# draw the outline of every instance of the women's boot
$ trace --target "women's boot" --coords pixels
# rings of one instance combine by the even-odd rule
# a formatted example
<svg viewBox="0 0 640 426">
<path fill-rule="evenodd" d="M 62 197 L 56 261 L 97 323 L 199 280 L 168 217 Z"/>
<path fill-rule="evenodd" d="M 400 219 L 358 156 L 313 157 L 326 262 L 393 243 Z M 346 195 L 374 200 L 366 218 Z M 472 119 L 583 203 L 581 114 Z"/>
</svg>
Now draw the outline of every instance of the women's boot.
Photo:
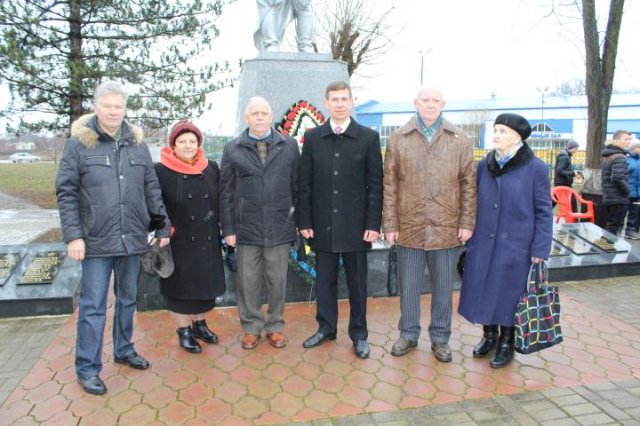
<svg viewBox="0 0 640 426">
<path fill-rule="evenodd" d="M 193 353 L 201 353 L 201 348 L 198 342 L 194 338 L 191 327 L 187 326 L 176 329 L 179 339 L 179 345 L 188 352 Z"/>
<path fill-rule="evenodd" d="M 495 356 L 490 362 L 490 366 L 493 368 L 502 368 L 509 364 L 513 358 L 515 350 L 514 347 L 514 335 L 515 327 L 510 327 L 500 326 L 500 333 L 497 350 Z"/>
<path fill-rule="evenodd" d="M 199 320 L 197 321 L 193 321 L 192 324 L 193 336 L 202 340 L 209 344 L 214 344 L 218 343 L 218 336 L 208 328 L 205 320 Z"/>
<path fill-rule="evenodd" d="M 484 357 L 488 355 L 490 351 L 494 350 L 497 344 L 498 340 L 498 334 L 499 334 L 497 325 L 483 325 L 483 337 L 479 343 L 474 347 L 473 352 L 473 356 L 476 358 L 480 358 Z"/>
</svg>

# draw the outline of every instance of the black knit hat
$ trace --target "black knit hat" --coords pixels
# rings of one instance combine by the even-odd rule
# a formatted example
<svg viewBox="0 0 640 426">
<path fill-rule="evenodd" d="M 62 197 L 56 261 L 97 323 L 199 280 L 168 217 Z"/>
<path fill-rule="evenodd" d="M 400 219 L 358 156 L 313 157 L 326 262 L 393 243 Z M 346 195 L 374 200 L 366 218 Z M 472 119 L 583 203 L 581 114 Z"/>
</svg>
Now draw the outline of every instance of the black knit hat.
<svg viewBox="0 0 640 426">
<path fill-rule="evenodd" d="M 528 121 L 523 117 L 519 115 L 511 113 L 505 113 L 501 114 L 495 119 L 494 126 L 500 124 L 506 126 L 510 128 L 519 134 L 523 141 L 527 139 L 530 135 L 532 131 L 531 127 Z"/>
<path fill-rule="evenodd" d="M 576 141 L 572 140 L 570 140 L 567 144 L 567 148 L 568 150 L 573 149 L 575 148 L 576 150 L 579 146 L 579 145 Z"/>
</svg>

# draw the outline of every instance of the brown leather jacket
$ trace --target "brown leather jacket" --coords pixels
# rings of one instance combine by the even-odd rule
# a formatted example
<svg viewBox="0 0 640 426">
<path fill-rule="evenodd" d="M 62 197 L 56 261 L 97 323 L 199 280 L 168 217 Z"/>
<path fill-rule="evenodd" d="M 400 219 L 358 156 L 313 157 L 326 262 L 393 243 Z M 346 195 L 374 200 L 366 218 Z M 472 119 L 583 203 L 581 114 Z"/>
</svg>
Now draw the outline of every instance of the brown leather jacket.
<svg viewBox="0 0 640 426">
<path fill-rule="evenodd" d="M 399 232 L 398 244 L 407 247 L 428 250 L 451 248 L 462 244 L 458 238 L 458 228 L 474 230 L 476 215 L 476 170 L 473 160 L 472 145 L 459 128 L 445 120 L 430 144 L 419 128 L 415 116 L 402 127 L 393 133 L 387 146 L 384 165 L 383 232 Z"/>
</svg>

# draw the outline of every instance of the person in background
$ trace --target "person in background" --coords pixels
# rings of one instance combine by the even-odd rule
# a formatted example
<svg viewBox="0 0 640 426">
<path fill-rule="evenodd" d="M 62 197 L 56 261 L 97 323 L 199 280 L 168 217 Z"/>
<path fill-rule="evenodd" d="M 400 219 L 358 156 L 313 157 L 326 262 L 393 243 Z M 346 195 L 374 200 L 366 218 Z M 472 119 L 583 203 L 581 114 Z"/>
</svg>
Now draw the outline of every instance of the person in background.
<svg viewBox="0 0 640 426">
<path fill-rule="evenodd" d="M 241 325 L 244 332 L 242 343 L 243 349 L 253 349 L 258 345 L 263 329 L 271 346 L 282 349 L 286 344 L 284 310 L 285 305 L 288 262 L 292 242 L 297 238 L 295 223 L 295 208 L 297 197 L 297 170 L 300 153 L 295 139 L 278 133 L 272 126 L 273 112 L 267 100 L 261 97 L 252 97 L 248 103 L 243 115 L 248 127 L 242 134 L 225 146 L 221 163 L 221 197 L 222 229 L 226 244 L 230 247 L 237 247 L 238 270 L 236 277 L 237 301 Z M 266 281 L 268 309 L 266 319 L 262 311 L 261 291 L 263 276 Z"/>
<path fill-rule="evenodd" d="M 155 165 L 161 188 L 163 200 L 173 227 L 171 247 L 175 269 L 171 277 L 160 279 L 160 290 L 177 327 L 178 343 L 186 352 L 201 353 L 201 345 L 194 339 L 200 339 L 209 344 L 218 343 L 218 337 L 207 325 L 204 315 L 215 307 L 215 298 L 225 292 L 225 278 L 222 260 L 219 221 L 219 168 L 215 161 L 208 160 L 202 148 L 203 136 L 199 128 L 191 122 L 183 121 L 176 124 L 171 130 L 167 146 L 163 147 L 160 154 L 160 162 Z"/>
<path fill-rule="evenodd" d="M 605 229 L 609 232 L 617 236 L 620 234 L 624 226 L 624 220 L 628 209 L 629 199 L 629 186 L 627 160 L 627 153 L 632 137 L 628 131 L 623 130 L 619 130 L 614 133 L 613 138 L 602 150 L 603 163 L 602 164 L 602 203 L 605 209 L 606 221 Z"/>
<path fill-rule="evenodd" d="M 91 394 L 102 395 L 108 390 L 99 376 L 102 369 L 102 353 L 109 284 L 113 272 L 114 278 L 115 310 L 113 320 L 113 342 L 114 362 L 136 369 L 149 369 L 150 363 L 137 353 L 132 342 L 133 324 L 142 255 L 149 250 L 148 233 L 150 228 L 155 229 L 155 238 L 151 241 L 165 247 L 169 243 L 170 225 L 163 203 L 160 188 L 148 147 L 144 144 L 141 130 L 125 121 L 127 93 L 123 85 L 112 81 L 105 81 L 94 90 L 94 113 L 82 116 L 72 124 L 70 139 L 65 144 L 56 181 L 56 192 L 62 229 L 69 257 L 82 262 L 82 279 L 79 299 L 75 362 L 77 378 L 84 391 Z"/>
<path fill-rule="evenodd" d="M 548 167 L 543 161 L 537 158 L 526 142 L 527 137 L 531 134 L 531 127 L 524 117 L 514 114 L 504 113 L 495 118 L 493 139 L 494 147 L 477 165 L 477 208 L 476 231 L 468 242 L 459 305 L 459 313 L 470 322 L 483 325 L 483 337 L 473 350 L 473 356 L 477 358 L 485 357 L 495 350 L 489 364 L 493 368 L 506 367 L 514 357 L 514 317 L 519 298 L 526 291 L 528 272 L 532 262 L 538 263 L 550 257 L 552 241 L 553 218 Z"/>
<path fill-rule="evenodd" d="M 639 218 L 640 207 L 638 203 L 640 203 L 640 140 L 632 140 L 628 149 L 629 153 L 627 159 L 627 164 L 629 179 L 629 201 L 627 222 L 626 225 L 625 238 L 636 240 L 640 239 L 639 229 L 640 225 Z"/>
<path fill-rule="evenodd" d="M 351 89 L 347 82 L 337 81 L 328 85 L 325 91 L 325 106 L 331 117 L 324 124 L 306 131 L 302 154 L 299 181 L 299 227 L 302 237 L 312 240 L 311 245 L 316 253 L 317 270 L 317 332 L 303 342 L 303 348 L 313 348 L 337 337 L 338 310 L 337 294 L 339 258 L 343 258 L 349 295 L 350 313 L 348 331 L 356 357 L 363 359 L 369 357 L 368 332 L 366 317 L 367 307 L 367 277 L 368 271 L 367 250 L 379 236 L 382 204 L 382 160 L 378 133 L 349 117 L 354 105 Z"/>
<path fill-rule="evenodd" d="M 556 162 L 554 172 L 554 186 L 564 186 L 572 188 L 575 176 L 579 173 L 574 170 L 572 163 L 572 155 L 576 153 L 579 146 L 577 142 L 572 140 L 567 143 L 566 149 L 560 151 L 556 157 Z M 572 211 L 577 213 L 577 200 L 572 197 Z M 552 203 L 555 207 L 555 202 Z"/>
</svg>

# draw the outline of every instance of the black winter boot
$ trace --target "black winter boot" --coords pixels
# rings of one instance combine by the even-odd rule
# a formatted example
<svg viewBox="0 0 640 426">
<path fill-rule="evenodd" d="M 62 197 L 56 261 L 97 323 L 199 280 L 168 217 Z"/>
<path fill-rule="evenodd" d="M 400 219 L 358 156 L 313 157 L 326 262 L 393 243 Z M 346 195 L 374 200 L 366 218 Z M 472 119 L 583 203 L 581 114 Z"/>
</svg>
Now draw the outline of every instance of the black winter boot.
<svg viewBox="0 0 640 426">
<path fill-rule="evenodd" d="M 192 326 L 193 336 L 202 340 L 209 344 L 214 344 L 218 343 L 218 336 L 208 328 L 205 320 L 192 321 Z"/>
<path fill-rule="evenodd" d="M 188 352 L 193 353 L 201 353 L 201 348 L 198 342 L 194 338 L 191 327 L 182 327 L 177 329 L 176 331 L 179 337 L 179 345 Z"/>
<path fill-rule="evenodd" d="M 494 350 L 497 344 L 498 340 L 498 325 L 483 325 L 483 337 L 479 343 L 474 347 L 473 352 L 473 356 L 476 358 L 480 358 L 484 357 L 488 355 L 490 351 Z"/>
<path fill-rule="evenodd" d="M 513 358 L 515 350 L 514 347 L 514 327 L 510 327 L 500 326 L 500 334 L 498 342 L 498 347 L 495 355 L 490 362 L 490 366 L 493 368 L 502 368 L 509 364 Z"/>
</svg>

